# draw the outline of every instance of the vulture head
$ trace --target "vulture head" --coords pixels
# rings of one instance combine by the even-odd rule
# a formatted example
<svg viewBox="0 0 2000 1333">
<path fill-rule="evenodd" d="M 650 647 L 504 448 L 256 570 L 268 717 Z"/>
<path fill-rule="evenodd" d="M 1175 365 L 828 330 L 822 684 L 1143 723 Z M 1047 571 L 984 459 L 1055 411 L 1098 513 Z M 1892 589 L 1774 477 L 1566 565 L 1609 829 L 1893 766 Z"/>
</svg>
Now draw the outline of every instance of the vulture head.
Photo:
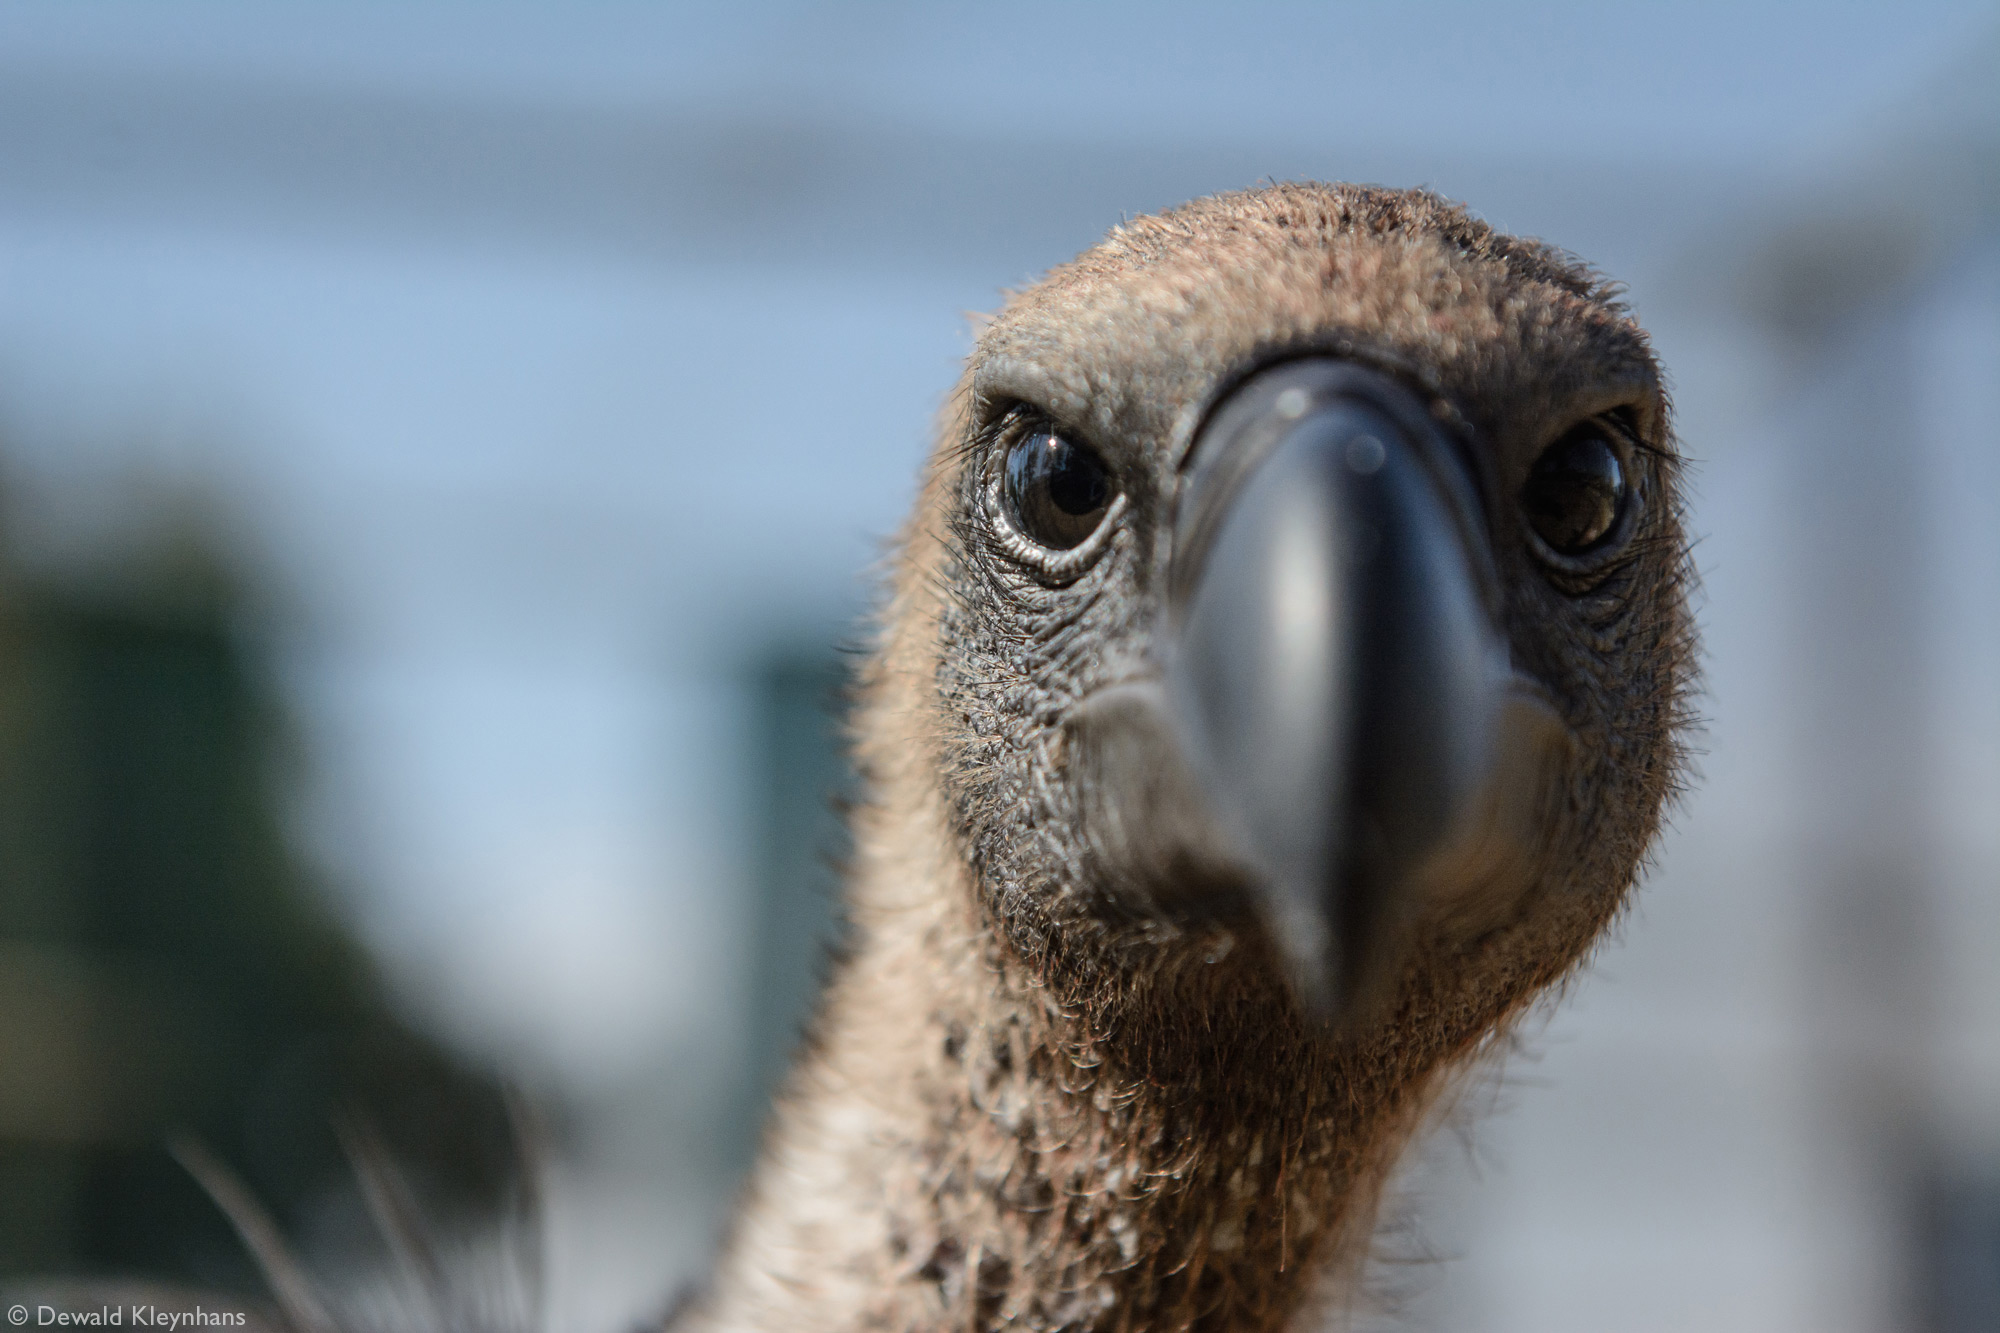
<svg viewBox="0 0 2000 1333">
<path fill-rule="evenodd" d="M 1215 197 L 1136 221 L 1010 300 L 979 334 L 906 529 L 853 728 L 870 795 L 857 817 L 850 942 L 773 1128 L 712 1297 L 699 1318 L 727 1328 L 1278 1328 L 1352 1289 L 1386 1171 L 1441 1090 L 1536 994 L 1567 975 L 1622 907 L 1676 785 L 1692 648 L 1675 451 L 1659 364 L 1611 285 L 1559 250 L 1506 236 L 1426 193 L 1301 183 Z"/>
</svg>

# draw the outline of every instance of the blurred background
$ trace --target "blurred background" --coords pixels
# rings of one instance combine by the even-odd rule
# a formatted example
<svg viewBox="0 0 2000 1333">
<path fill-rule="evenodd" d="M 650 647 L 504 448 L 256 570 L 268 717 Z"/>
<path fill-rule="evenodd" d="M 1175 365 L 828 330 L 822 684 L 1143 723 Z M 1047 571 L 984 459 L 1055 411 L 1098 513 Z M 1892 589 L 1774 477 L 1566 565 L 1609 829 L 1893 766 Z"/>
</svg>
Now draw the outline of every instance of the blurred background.
<svg viewBox="0 0 2000 1333">
<path fill-rule="evenodd" d="M 1408 1172 L 1395 1328 L 1470 1330 L 2000 1330 L 2000 12 L 1988 2 L 1094 6 L 0 3 L 0 1279 L 87 1271 L 255 1289 L 231 1232 L 161 1146 L 187 1129 L 232 1165 L 330 1271 L 369 1262 L 341 1145 L 380 1135 L 432 1197 L 470 1216 L 515 1198 L 505 1088 L 535 1108 L 546 1152 L 552 1326 L 611 1333 L 658 1312 L 706 1259 L 815 977 L 842 835 L 829 803 L 847 780 L 828 717 L 853 631 L 978 312 L 1127 215 L 1272 177 L 1425 184 L 1625 280 L 1671 371 L 1692 477 L 1709 662 L 1701 775 L 1620 938 Z"/>
</svg>

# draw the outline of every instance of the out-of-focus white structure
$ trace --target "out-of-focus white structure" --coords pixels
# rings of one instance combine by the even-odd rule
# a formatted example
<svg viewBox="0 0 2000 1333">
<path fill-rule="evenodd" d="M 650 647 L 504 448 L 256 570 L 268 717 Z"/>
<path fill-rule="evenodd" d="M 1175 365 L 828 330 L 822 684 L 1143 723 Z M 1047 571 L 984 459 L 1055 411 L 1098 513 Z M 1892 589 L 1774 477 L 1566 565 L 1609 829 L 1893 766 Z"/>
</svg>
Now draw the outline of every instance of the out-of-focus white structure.
<svg viewBox="0 0 2000 1333">
<path fill-rule="evenodd" d="M 2000 358 L 1999 118 L 1992 14 L 1941 3 L 1889 17 L 1761 4 L 1645 14 L 1454 8 L 1036 11 L 978 17 L 799 6 L 734 17 L 605 12 L 17 6 L 0 16 L 0 407 L 17 512 L 46 559 L 98 539 L 128 494 L 187 487 L 219 496 L 292 618 L 264 628 L 311 723 L 317 778 L 299 825 L 351 892 L 354 916 L 431 1023 L 577 1110 L 578 1141 L 557 1193 L 556 1281 L 566 1324 L 607 1329 L 649 1308 L 700 1262 L 740 1149 L 759 798 L 756 671 L 772 646 L 831 639 L 866 598 L 866 569 L 908 502 L 934 410 L 966 345 L 963 317 L 1129 213 L 1278 175 L 1431 183 L 1509 229 L 1550 237 L 1625 277 L 1675 376 L 1705 570 L 1711 725 L 1702 773 L 1625 934 L 1469 1113 L 1469 1149 L 1442 1135 L 1412 1175 L 1413 1252 L 1447 1259 L 1399 1272 L 1405 1326 L 1476 1330 L 1972 1328 L 1939 1284 L 2000 1282 L 1977 1219 L 2000 1185 Z"/>
</svg>

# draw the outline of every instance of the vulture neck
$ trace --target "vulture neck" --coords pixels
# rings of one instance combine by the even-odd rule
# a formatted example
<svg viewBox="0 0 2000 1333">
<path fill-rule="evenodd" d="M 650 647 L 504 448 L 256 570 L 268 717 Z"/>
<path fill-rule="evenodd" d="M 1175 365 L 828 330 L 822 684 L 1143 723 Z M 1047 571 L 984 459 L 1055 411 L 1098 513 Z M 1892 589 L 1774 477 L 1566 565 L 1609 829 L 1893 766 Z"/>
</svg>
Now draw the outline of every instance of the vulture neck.
<svg viewBox="0 0 2000 1333">
<path fill-rule="evenodd" d="M 1192 1013 L 1157 1033 L 1112 1015 L 1116 1007 L 1060 995 L 988 918 L 965 858 L 955 847 L 924 739 L 911 733 L 921 700 L 893 697 L 923 674 L 879 669 L 859 729 L 876 800 L 857 815 L 857 861 L 849 899 L 854 935 L 775 1120 L 700 1327 L 731 1330 L 1056 1328 L 1086 1330 L 1278 1329 L 1354 1289 L 1386 1169 L 1419 1109 L 1410 1078 L 1375 1057 L 1329 1054 L 1253 1004 L 1236 1014 Z"/>
</svg>

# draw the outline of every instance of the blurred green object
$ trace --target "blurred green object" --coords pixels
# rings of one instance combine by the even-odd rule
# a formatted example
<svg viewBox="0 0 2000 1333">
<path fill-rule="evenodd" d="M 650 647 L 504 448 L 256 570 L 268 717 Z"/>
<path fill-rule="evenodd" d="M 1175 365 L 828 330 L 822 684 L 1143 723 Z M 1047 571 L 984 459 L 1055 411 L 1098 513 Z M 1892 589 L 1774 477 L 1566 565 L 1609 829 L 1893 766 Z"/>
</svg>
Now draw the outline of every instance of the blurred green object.
<svg viewBox="0 0 2000 1333">
<path fill-rule="evenodd" d="M 105 575 L 31 578 L 0 554 L 0 1277 L 38 1273 L 138 1275 L 254 1290 L 259 1281 L 226 1221 L 164 1148 L 168 1134 L 189 1132 L 236 1169 L 284 1227 L 310 1251 L 366 1243 L 335 1128 L 346 1117 L 379 1133 L 427 1194 L 470 1213 L 497 1206 L 515 1156 L 501 1091 L 397 1018 L 371 966 L 286 838 L 289 737 L 280 706 L 238 633 L 248 601 L 200 534 L 183 531 Z"/>
</svg>

